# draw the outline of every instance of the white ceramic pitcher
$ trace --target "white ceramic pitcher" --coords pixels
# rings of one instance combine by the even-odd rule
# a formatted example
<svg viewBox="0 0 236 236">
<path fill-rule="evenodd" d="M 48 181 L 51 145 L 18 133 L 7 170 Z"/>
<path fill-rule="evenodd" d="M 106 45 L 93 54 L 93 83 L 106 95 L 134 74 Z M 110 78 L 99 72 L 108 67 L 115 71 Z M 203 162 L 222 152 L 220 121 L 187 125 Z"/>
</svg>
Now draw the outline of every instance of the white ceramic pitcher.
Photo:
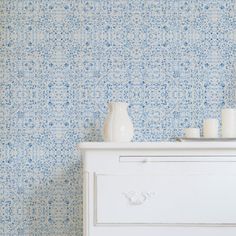
<svg viewBox="0 0 236 236">
<path fill-rule="evenodd" d="M 128 109 L 128 104 L 123 102 L 112 102 L 108 104 L 109 109 L 109 113 L 105 121 L 104 126 L 103 134 L 104 138 L 104 141 L 109 142 L 129 142 L 132 140 L 134 131 L 133 125 L 131 119 L 128 114 L 127 107 Z"/>
</svg>

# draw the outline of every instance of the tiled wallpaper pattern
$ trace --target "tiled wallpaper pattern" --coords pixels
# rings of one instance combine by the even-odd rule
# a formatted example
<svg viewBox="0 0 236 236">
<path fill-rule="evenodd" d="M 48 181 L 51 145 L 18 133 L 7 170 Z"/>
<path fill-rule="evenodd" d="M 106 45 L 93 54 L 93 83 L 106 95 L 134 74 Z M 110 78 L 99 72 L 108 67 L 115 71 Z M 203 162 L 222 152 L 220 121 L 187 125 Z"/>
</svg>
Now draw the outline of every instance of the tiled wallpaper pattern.
<svg viewBox="0 0 236 236">
<path fill-rule="evenodd" d="M 12 236 L 21 235 L 63 235 L 67 236 L 82 235 L 82 213 L 81 166 L 79 154 L 76 150 L 76 144 L 81 141 L 102 141 L 101 131 L 107 110 L 107 102 L 112 100 L 125 101 L 130 104 L 129 112 L 134 122 L 136 141 L 146 141 L 169 140 L 183 134 L 184 127 L 201 125 L 203 119 L 209 117 L 218 117 L 221 108 L 235 106 L 235 72 L 234 67 L 236 56 L 236 2 L 231 0 L 64 0 L 0 0 L 0 105 L 0 152 L 0 235 Z"/>
</svg>

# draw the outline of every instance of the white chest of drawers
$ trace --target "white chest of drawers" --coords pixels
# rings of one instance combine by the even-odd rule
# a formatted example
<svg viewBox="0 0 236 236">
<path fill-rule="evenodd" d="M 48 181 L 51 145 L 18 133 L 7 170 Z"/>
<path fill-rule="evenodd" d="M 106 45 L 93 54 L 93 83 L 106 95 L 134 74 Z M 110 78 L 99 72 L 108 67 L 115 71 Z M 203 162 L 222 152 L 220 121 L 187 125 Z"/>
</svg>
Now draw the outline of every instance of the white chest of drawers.
<svg viewBox="0 0 236 236">
<path fill-rule="evenodd" d="M 81 143 L 79 147 L 83 157 L 84 179 L 84 236 L 173 236 L 236 236 L 236 143 L 217 143 Z"/>
</svg>

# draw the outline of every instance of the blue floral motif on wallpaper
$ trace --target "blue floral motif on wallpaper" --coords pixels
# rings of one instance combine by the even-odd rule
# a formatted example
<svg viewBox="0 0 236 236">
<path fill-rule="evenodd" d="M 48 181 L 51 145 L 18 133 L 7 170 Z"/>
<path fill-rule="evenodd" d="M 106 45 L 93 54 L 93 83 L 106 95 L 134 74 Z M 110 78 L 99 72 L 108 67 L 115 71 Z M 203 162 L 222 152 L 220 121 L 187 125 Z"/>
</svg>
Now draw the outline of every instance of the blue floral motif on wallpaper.
<svg viewBox="0 0 236 236">
<path fill-rule="evenodd" d="M 107 111 L 107 101 L 125 101 L 130 104 L 129 111 L 135 126 L 135 141 L 149 141 L 170 140 L 183 134 L 183 128 L 190 126 L 201 126 L 203 118 L 219 117 L 221 108 L 235 106 L 236 2 L 232 0 L 65 0 L 0 0 L 0 7 L 0 90 L 0 140 L 0 235 L 12 236 L 21 235 L 57 235 L 73 236 L 82 235 L 82 184 L 80 156 L 75 146 L 81 141 L 102 141 L 101 131 Z"/>
</svg>

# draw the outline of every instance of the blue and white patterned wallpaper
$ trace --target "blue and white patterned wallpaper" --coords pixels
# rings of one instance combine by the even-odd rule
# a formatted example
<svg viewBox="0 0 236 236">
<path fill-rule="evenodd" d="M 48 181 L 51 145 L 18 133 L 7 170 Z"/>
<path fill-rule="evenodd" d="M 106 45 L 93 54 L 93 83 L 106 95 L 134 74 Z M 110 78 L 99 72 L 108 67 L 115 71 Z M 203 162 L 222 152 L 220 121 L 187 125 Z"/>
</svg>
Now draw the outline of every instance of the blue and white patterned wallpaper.
<svg viewBox="0 0 236 236">
<path fill-rule="evenodd" d="M 75 147 L 79 141 L 102 141 L 101 131 L 107 110 L 107 102 L 112 100 L 127 101 L 130 105 L 129 111 L 135 125 L 135 141 L 148 141 L 167 140 L 181 135 L 184 127 L 201 125 L 203 119 L 209 117 L 218 117 L 221 108 L 235 105 L 234 99 L 235 77 L 234 67 L 236 56 L 236 2 L 231 0 L 58 0 L 0 0 L 0 85 L 1 91 L 0 128 L 0 235 L 12 236 L 21 235 L 63 235 L 67 236 L 82 235 L 82 212 L 81 167 L 80 158 Z"/>
</svg>

